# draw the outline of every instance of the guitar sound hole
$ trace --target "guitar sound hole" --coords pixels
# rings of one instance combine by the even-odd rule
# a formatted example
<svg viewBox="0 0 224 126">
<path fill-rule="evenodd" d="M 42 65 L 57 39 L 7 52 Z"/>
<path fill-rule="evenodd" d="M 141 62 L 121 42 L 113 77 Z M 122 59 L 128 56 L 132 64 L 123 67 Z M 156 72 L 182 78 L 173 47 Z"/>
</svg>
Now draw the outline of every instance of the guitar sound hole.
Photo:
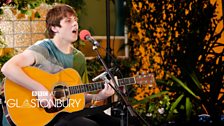
<svg viewBox="0 0 224 126">
<path fill-rule="evenodd" d="M 62 85 L 60 85 L 55 87 L 54 86 L 53 92 L 52 92 L 54 97 L 57 99 L 66 100 L 69 96 L 69 91 L 67 87 Z"/>
<path fill-rule="evenodd" d="M 59 86 L 55 86 L 52 93 L 54 97 L 54 102 L 53 107 L 49 108 L 51 109 L 45 108 L 44 108 L 46 112 L 51 113 L 57 112 L 65 108 L 69 103 L 69 91 L 67 87 L 63 85 L 57 85 Z"/>
</svg>

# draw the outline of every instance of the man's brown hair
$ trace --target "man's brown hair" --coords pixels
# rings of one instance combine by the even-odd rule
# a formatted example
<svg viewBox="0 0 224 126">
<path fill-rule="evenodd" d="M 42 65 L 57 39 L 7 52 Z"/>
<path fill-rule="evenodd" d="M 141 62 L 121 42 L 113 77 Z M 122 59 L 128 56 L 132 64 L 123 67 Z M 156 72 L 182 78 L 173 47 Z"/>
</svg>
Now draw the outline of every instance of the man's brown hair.
<svg viewBox="0 0 224 126">
<path fill-rule="evenodd" d="M 46 19 L 46 26 L 48 34 L 49 39 L 50 38 L 53 38 L 55 34 L 54 31 L 52 31 L 51 27 L 54 26 L 62 27 L 60 25 L 60 21 L 65 17 L 67 17 L 73 15 L 76 17 L 77 17 L 77 13 L 76 12 L 71 6 L 64 4 L 59 4 L 57 5 L 56 5 L 51 9 L 47 12 Z"/>
</svg>

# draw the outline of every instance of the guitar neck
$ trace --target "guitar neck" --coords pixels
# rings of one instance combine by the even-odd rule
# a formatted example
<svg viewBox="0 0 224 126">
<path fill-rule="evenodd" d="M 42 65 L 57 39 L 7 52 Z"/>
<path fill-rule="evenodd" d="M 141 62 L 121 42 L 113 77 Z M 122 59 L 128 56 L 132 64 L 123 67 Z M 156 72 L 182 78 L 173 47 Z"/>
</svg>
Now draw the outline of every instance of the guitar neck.
<svg viewBox="0 0 224 126">
<path fill-rule="evenodd" d="M 100 90 L 104 88 L 104 83 L 106 82 L 102 81 L 101 82 L 97 82 L 93 83 L 83 84 L 74 86 L 70 86 L 69 88 L 70 94 L 77 94 L 86 92 L 90 92 Z M 128 78 L 118 79 L 118 84 L 119 88 L 121 86 L 135 84 L 136 82 L 135 78 L 134 77 L 130 77 Z"/>
</svg>

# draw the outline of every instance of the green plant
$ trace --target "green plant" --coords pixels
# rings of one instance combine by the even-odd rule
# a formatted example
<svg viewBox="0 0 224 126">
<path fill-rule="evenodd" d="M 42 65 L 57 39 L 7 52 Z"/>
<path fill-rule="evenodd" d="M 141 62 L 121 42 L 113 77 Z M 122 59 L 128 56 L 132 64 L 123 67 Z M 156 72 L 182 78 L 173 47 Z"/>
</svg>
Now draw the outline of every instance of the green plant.
<svg viewBox="0 0 224 126">
<path fill-rule="evenodd" d="M 0 57 L 0 70 L 6 61 L 7 62 L 12 56 L 12 54 L 6 54 Z M 4 76 L 0 71 L 0 82 L 2 82 L 2 81 L 4 77 Z"/>
<path fill-rule="evenodd" d="M 87 60 L 87 65 L 88 75 L 89 79 L 91 79 L 95 77 L 103 71 L 102 65 L 101 65 L 100 61 L 99 61 L 96 59 L 90 59 L 92 60 Z"/>
<path fill-rule="evenodd" d="M 5 62 L 6 62 L 13 56 L 11 55 L 13 54 L 9 53 L 4 54 L 4 50 L 6 46 L 7 48 L 7 45 L 4 40 L 3 35 L 2 37 L 3 33 L 1 31 L 0 29 L 0 70 L 1 68 Z M 4 77 L 4 76 L 0 71 L 0 83 Z"/>
<path fill-rule="evenodd" d="M 21 14 L 24 14 L 29 16 L 30 18 L 33 14 L 35 18 L 40 18 L 41 15 L 36 11 L 31 11 L 34 9 L 39 6 L 41 5 L 39 4 L 45 3 L 51 5 L 55 3 L 62 3 L 67 4 L 75 8 L 75 9 L 78 13 L 79 14 L 81 9 L 85 6 L 85 4 L 84 0 L 74 0 L 76 1 L 72 0 L 7 0 L 4 2 L 0 2 L 0 7 L 3 6 L 10 6 L 17 10 L 19 10 Z M 3 14 L 3 10 L 4 9 L 0 8 L 0 14 Z"/>
<path fill-rule="evenodd" d="M 165 121 L 166 123 L 166 118 L 169 110 L 171 106 L 170 99 L 169 94 L 168 96 L 168 91 L 162 91 L 162 92 L 148 96 L 141 100 L 137 100 L 131 97 L 130 96 L 129 100 L 137 111 L 149 122 L 151 122 L 152 125 L 162 125 Z"/>
<path fill-rule="evenodd" d="M 155 0 L 145 2 L 133 1 L 129 4 L 131 8 L 131 14 L 128 21 L 129 27 L 129 43 L 131 51 L 131 58 L 137 61 L 133 69 L 133 73 L 140 71 L 145 71 L 154 72 L 160 79 L 157 84 L 158 84 L 161 90 L 167 90 L 169 91 L 171 106 L 168 113 L 166 122 L 171 121 L 176 121 L 180 123 L 189 122 L 200 114 L 206 113 L 211 115 L 213 122 L 216 123 L 220 122 L 220 118 L 224 111 L 223 105 L 224 95 L 219 96 L 223 88 L 223 65 L 224 43 L 219 41 L 224 30 L 223 26 L 220 31 L 216 31 L 218 24 L 222 23 L 223 17 L 217 17 L 216 7 L 218 3 L 211 4 L 210 0 L 198 0 L 186 1 L 188 0 L 176 1 L 167 0 L 163 1 Z M 220 48 L 220 51 L 216 51 L 215 48 Z"/>
<path fill-rule="evenodd" d="M 115 57 L 112 57 L 111 55 L 112 62 L 110 68 L 115 68 L 119 69 L 116 71 L 112 71 L 113 74 L 119 78 L 129 77 L 131 76 L 130 71 L 130 67 L 131 63 L 130 59 L 119 59 Z M 101 73 L 105 71 L 105 69 L 99 59 L 95 58 L 93 59 L 87 60 L 87 67 L 89 79 L 91 79 L 95 77 Z M 106 61 L 105 58 L 105 57 L 103 57 L 104 59 L 102 60 Z"/>
</svg>

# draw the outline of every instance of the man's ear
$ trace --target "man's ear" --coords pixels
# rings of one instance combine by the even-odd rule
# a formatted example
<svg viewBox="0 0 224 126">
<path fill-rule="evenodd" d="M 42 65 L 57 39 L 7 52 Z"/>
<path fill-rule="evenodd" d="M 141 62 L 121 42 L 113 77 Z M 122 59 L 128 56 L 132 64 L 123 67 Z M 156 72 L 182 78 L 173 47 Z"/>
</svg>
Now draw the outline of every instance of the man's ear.
<svg viewBox="0 0 224 126">
<path fill-rule="evenodd" d="M 51 26 L 51 29 L 54 33 L 58 33 L 59 27 L 57 26 Z"/>
</svg>

